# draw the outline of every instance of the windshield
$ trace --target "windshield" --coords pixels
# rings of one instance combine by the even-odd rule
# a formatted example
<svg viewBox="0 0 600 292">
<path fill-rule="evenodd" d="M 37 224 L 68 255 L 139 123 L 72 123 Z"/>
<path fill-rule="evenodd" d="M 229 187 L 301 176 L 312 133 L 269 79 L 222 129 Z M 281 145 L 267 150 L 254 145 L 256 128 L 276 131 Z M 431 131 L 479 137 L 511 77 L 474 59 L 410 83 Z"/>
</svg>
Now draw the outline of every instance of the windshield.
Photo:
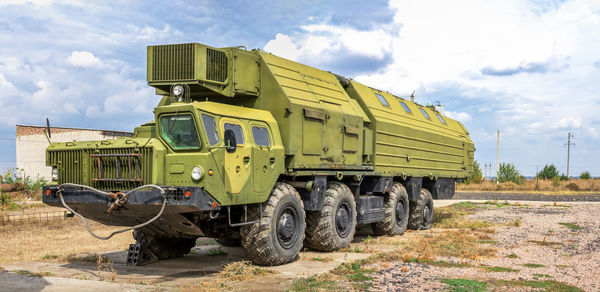
<svg viewBox="0 0 600 292">
<path fill-rule="evenodd" d="M 160 116 L 160 130 L 161 136 L 173 149 L 177 150 L 196 149 L 200 148 L 200 142 L 198 138 L 197 132 L 194 120 L 191 114 L 179 114 L 175 115 Z"/>
</svg>

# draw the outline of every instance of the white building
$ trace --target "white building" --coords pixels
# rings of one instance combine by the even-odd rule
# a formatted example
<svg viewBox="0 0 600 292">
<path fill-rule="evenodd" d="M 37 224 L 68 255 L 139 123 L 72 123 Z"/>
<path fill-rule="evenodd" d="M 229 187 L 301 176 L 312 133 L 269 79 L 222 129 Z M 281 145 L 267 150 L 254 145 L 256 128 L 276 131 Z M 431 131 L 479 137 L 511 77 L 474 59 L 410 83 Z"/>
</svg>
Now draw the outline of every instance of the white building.
<svg viewBox="0 0 600 292">
<path fill-rule="evenodd" d="M 16 125 L 16 166 L 19 171 L 19 176 L 28 176 L 34 179 L 40 176 L 50 181 L 51 167 L 46 167 L 46 149 L 49 144 L 44 133 L 45 127 L 21 125 Z M 127 136 L 131 136 L 133 133 L 104 130 L 55 127 L 51 127 L 51 142 L 58 142 L 87 141 L 96 140 L 115 139 L 119 137 Z"/>
</svg>

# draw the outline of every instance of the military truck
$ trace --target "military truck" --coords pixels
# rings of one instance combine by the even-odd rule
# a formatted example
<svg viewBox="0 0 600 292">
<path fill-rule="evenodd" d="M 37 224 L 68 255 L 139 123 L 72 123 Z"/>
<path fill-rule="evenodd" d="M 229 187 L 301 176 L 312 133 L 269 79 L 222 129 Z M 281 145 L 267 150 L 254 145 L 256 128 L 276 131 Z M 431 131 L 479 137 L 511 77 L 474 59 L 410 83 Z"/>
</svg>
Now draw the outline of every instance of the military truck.
<svg viewBox="0 0 600 292">
<path fill-rule="evenodd" d="M 53 143 L 47 148 L 47 165 L 52 167 L 53 184 L 44 187 L 43 201 L 49 205 L 66 207 L 78 216 L 113 226 L 126 226 L 125 231 L 132 229 L 136 243 L 130 246 L 128 264 L 140 265 L 157 260 L 181 256 L 189 252 L 198 237 L 208 236 L 227 246 L 241 245 L 252 262 L 261 265 L 279 265 L 294 261 L 303 246 L 320 251 L 332 251 L 349 246 L 359 225 L 370 224 L 375 235 L 401 235 L 407 229 L 428 229 L 432 226 L 433 200 L 453 197 L 456 182 L 470 175 L 473 165 L 474 146 L 464 125 L 429 106 L 424 106 L 338 75 L 285 59 L 260 50 L 247 50 L 242 47 L 217 48 L 195 43 L 151 46 L 147 47 L 147 81 L 161 99 L 154 111 L 155 120 L 135 128 L 133 136 L 113 140 Z"/>
</svg>

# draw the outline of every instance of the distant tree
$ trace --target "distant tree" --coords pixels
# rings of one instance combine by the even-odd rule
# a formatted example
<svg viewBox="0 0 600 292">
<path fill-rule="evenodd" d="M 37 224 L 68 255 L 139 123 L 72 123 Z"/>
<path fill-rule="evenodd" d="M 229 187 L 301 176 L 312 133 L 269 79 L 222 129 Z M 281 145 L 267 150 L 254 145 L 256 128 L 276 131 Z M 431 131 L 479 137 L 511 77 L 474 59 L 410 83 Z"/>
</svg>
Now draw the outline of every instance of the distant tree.
<svg viewBox="0 0 600 292">
<path fill-rule="evenodd" d="M 570 179 L 563 173 L 564 174 L 561 174 L 559 178 L 561 181 L 566 181 Z"/>
<path fill-rule="evenodd" d="M 476 160 L 474 160 L 473 171 L 471 175 L 472 176 L 467 177 L 466 182 L 469 183 L 481 183 L 483 178 L 482 173 L 482 171 L 479 164 Z"/>
<path fill-rule="evenodd" d="M 551 179 L 559 175 L 559 173 L 555 166 L 552 164 L 550 165 L 545 165 L 543 169 L 538 173 L 538 177 L 542 179 Z"/>
<path fill-rule="evenodd" d="M 580 179 L 591 179 L 591 175 L 589 171 L 585 171 L 580 174 Z"/>
<path fill-rule="evenodd" d="M 497 178 L 499 182 L 506 182 L 511 181 L 517 183 L 521 183 L 520 174 L 518 170 L 516 168 L 512 163 L 500 163 L 498 173 L 498 178 Z"/>
</svg>

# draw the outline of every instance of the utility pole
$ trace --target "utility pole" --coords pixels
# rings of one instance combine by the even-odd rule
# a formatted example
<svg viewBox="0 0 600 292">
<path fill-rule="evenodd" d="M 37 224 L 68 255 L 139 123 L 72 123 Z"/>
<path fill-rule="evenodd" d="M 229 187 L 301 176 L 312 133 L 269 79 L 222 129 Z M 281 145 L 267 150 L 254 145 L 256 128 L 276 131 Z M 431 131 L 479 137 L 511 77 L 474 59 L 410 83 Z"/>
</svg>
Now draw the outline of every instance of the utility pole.
<svg viewBox="0 0 600 292">
<path fill-rule="evenodd" d="M 571 137 L 575 138 L 574 137 L 574 135 L 572 135 L 569 131 L 568 136 L 568 142 L 564 145 L 568 147 L 567 158 L 567 176 L 570 180 L 570 174 L 569 170 L 570 164 L 570 149 L 571 145 L 575 146 L 575 143 L 571 143 Z"/>
<path fill-rule="evenodd" d="M 536 165 L 536 185 L 535 190 L 539 190 L 539 165 Z"/>
<path fill-rule="evenodd" d="M 496 180 L 498 183 L 499 169 L 499 130 L 497 130 L 497 165 L 496 172 L 497 170 L 496 175 Z"/>
</svg>

